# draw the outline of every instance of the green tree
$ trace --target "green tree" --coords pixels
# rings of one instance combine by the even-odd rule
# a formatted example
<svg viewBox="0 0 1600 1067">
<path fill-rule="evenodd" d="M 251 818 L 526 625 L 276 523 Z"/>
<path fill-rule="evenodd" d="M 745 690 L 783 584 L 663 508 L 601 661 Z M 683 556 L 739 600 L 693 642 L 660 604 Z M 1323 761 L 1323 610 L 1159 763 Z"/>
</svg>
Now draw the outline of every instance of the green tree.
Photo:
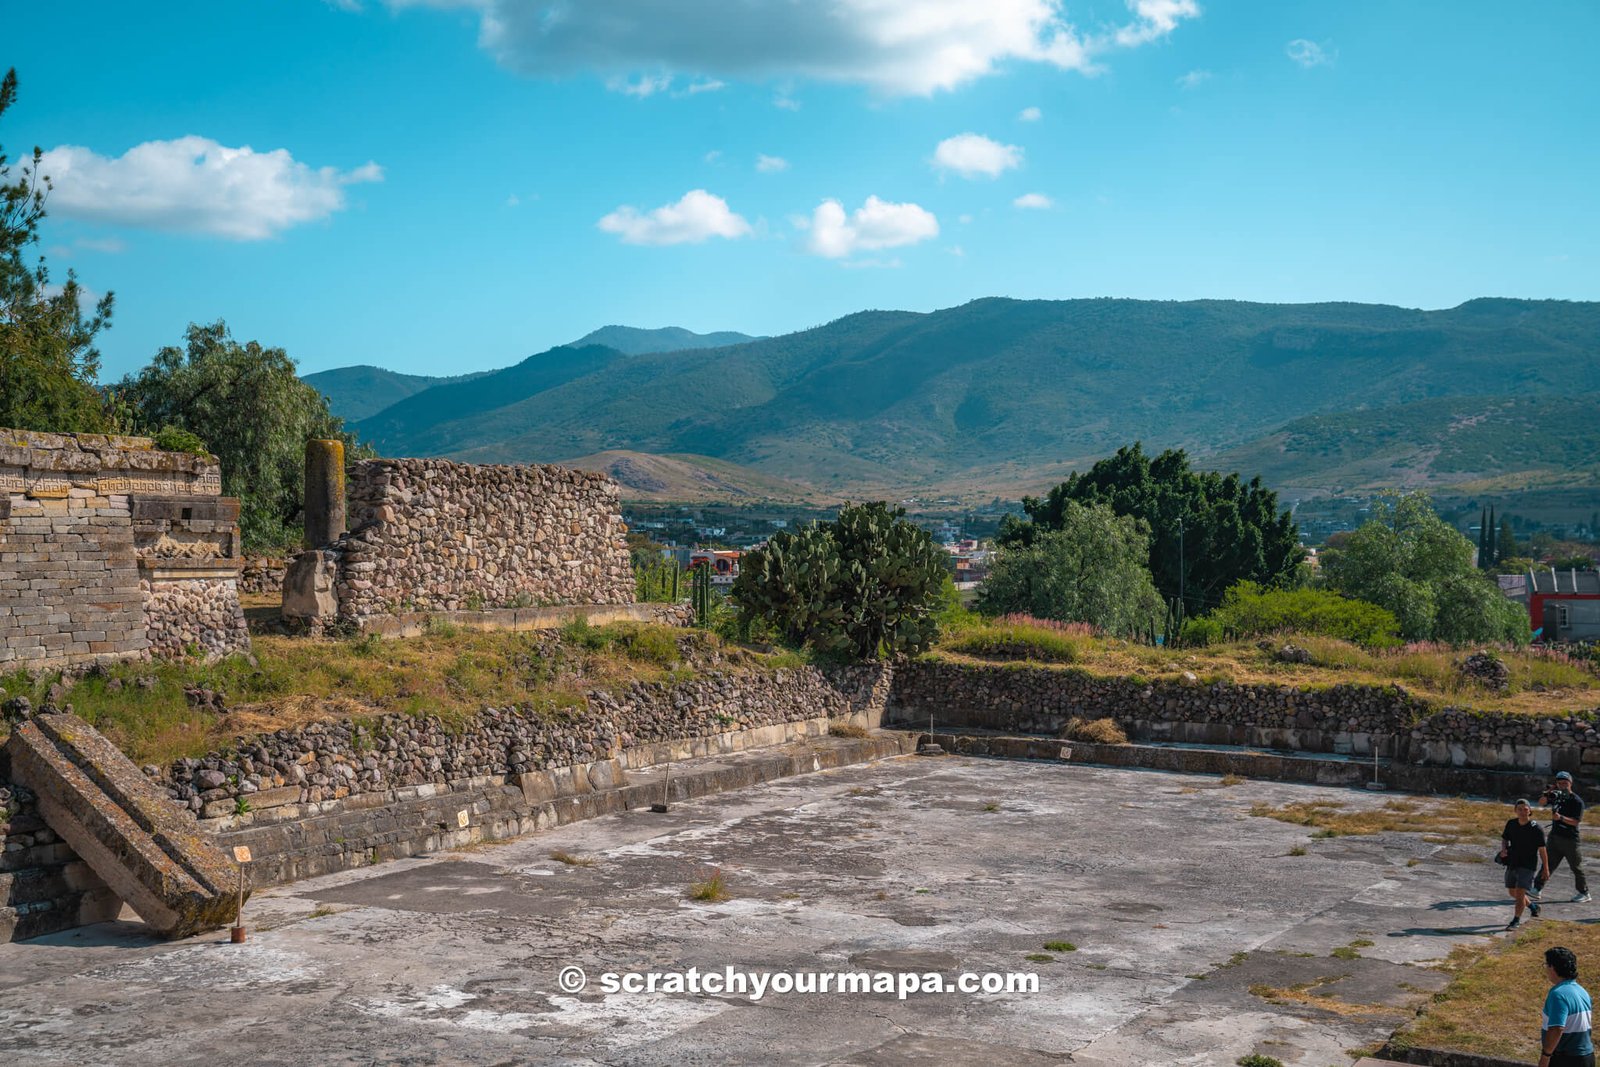
<svg viewBox="0 0 1600 1067">
<path fill-rule="evenodd" d="M 1000 549 L 976 604 L 986 614 L 997 615 L 1018 612 L 1055 620 L 1086 622 L 1115 635 L 1142 635 L 1163 613 L 1163 603 L 1148 572 L 1149 535 L 1142 521 L 1131 516 L 1119 516 L 1106 504 L 1083 505 L 1068 499 L 1061 508 L 1059 528 L 1036 534 L 1029 543 Z"/>
<path fill-rule="evenodd" d="M 366 454 L 329 411 L 324 396 L 298 378 L 295 364 L 282 348 L 264 348 L 258 342 L 237 343 L 221 320 L 208 325 L 190 324 L 184 348 L 164 347 L 138 375 L 124 379 L 118 388 L 141 433 L 176 428 L 197 435 L 220 460 L 224 492 L 241 499 L 241 538 L 250 549 L 294 545 L 302 534 L 304 443 L 311 438 L 343 438 L 350 456 Z"/>
<path fill-rule="evenodd" d="M 1517 607 L 1500 593 L 1494 581 L 1473 567 L 1471 542 L 1436 514 L 1426 493 L 1383 497 L 1373 503 L 1373 517 L 1327 554 L 1322 567 L 1327 586 L 1333 589 L 1383 607 L 1399 618 L 1401 635 L 1409 640 L 1437 639 L 1460 643 L 1490 640 L 1525 641 L 1529 634 L 1525 612 L 1500 609 L 1495 600 Z"/>
<path fill-rule="evenodd" d="M 730 596 L 739 608 L 741 625 L 764 622 L 793 644 L 812 647 L 822 653 L 866 659 L 927 648 L 937 634 L 936 614 L 947 578 L 945 556 L 927 532 L 904 519 L 904 510 L 879 503 L 844 506 L 835 522 L 813 524 L 797 532 L 777 532 L 765 546 L 745 554 Z"/>
<path fill-rule="evenodd" d="M 1188 613 L 1197 614 L 1219 602 L 1225 590 L 1243 579 L 1267 585 L 1293 584 L 1304 553 L 1292 515 L 1279 509 L 1276 493 L 1265 488 L 1258 477 L 1246 482 L 1238 475 L 1193 470 L 1184 451 L 1171 449 L 1151 459 L 1137 442 L 1055 487 L 1043 498 L 1023 498 L 1028 522 L 1009 515 L 1001 524 L 1000 543 L 1012 547 L 1030 545 L 1038 535 L 1061 527 L 1067 502 L 1108 504 L 1118 515 L 1134 516 L 1146 523 L 1151 535 L 1148 566 L 1162 597 L 1184 596 Z"/>
<path fill-rule="evenodd" d="M 1495 555 L 1497 561 L 1503 559 L 1524 555 L 1524 547 L 1517 541 L 1511 519 L 1508 515 L 1501 522 L 1495 544 Z"/>
<path fill-rule="evenodd" d="M 103 432 L 113 428 L 96 385 L 100 356 L 93 343 L 96 335 L 110 324 L 114 297 L 108 292 L 87 316 L 82 309 L 87 295 L 70 269 L 62 285 L 53 287 L 44 257 L 30 266 L 23 253 L 39 240 L 38 230 L 52 182 L 41 171 L 42 151 L 36 147 L 13 176 L 6 153 L 0 147 L 0 426 L 51 432 Z M 0 118 L 16 102 L 18 83 L 14 68 L 0 80 Z"/>
</svg>

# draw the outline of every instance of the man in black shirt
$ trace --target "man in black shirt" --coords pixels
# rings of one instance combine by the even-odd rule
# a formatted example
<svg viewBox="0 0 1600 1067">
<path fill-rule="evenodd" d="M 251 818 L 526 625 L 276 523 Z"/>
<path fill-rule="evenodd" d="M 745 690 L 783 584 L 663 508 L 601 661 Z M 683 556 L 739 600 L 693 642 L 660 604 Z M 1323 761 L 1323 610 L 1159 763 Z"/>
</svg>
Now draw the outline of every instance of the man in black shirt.
<svg viewBox="0 0 1600 1067">
<path fill-rule="evenodd" d="M 1505 929 L 1515 929 L 1520 923 L 1524 909 L 1529 907 L 1534 918 L 1539 916 L 1540 904 L 1529 902 L 1528 891 L 1540 875 L 1547 880 L 1549 876 L 1549 862 L 1544 831 L 1532 819 L 1531 805 L 1525 800 L 1518 800 L 1514 806 L 1515 817 L 1507 821 L 1503 830 L 1500 857 L 1505 866 L 1504 883 L 1515 905 L 1514 916 Z"/>
<path fill-rule="evenodd" d="M 1583 801 L 1573 790 L 1573 777 L 1568 771 L 1557 772 L 1554 783 L 1541 797 L 1541 803 L 1552 809 L 1552 822 L 1547 841 L 1552 873 L 1565 859 L 1572 871 L 1577 892 L 1571 900 L 1575 903 L 1585 903 L 1591 900 L 1583 867 L 1579 839 L 1579 829 L 1585 806 Z M 1535 881 L 1533 899 L 1538 900 L 1549 875 Z"/>
</svg>

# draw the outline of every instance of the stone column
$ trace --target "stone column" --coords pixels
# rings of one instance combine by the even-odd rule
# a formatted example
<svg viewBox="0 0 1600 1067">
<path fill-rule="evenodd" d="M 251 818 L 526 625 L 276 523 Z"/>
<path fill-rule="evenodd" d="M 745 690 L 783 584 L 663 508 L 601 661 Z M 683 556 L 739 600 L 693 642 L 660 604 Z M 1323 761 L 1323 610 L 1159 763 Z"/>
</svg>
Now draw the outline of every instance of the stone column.
<svg viewBox="0 0 1600 1067">
<path fill-rule="evenodd" d="M 304 507 L 304 535 L 307 548 L 314 550 L 333 543 L 343 535 L 346 523 L 344 446 L 341 440 L 314 440 L 307 441 L 305 454 Z"/>
</svg>

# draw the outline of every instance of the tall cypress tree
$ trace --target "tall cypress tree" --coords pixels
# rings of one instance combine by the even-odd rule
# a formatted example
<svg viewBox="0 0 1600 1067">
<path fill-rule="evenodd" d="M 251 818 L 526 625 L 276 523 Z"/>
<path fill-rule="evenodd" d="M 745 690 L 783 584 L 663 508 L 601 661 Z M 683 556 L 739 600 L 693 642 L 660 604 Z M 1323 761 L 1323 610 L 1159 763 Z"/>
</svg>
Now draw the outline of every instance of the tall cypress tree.
<svg viewBox="0 0 1600 1067">
<path fill-rule="evenodd" d="M 1492 505 L 1489 510 L 1486 528 L 1488 566 L 1492 566 L 1498 562 L 1497 553 L 1495 510 Z"/>
<path fill-rule="evenodd" d="M 1491 563 L 1488 559 L 1487 538 L 1488 510 L 1486 506 L 1480 510 L 1480 525 L 1479 529 L 1477 562 L 1480 569 L 1487 569 Z"/>
</svg>

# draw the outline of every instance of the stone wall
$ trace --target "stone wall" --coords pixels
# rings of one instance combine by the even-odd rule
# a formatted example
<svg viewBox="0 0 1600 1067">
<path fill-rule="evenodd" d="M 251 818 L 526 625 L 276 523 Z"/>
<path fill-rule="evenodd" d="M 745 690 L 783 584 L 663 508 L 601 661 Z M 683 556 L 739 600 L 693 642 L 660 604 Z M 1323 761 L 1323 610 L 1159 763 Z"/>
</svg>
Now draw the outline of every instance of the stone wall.
<svg viewBox="0 0 1600 1067">
<path fill-rule="evenodd" d="M 278 557 L 247 554 L 243 560 L 238 580 L 240 593 L 256 595 L 274 595 L 281 592 L 287 561 Z"/>
<path fill-rule="evenodd" d="M 220 497 L 220 471 L 214 457 L 157 451 L 148 438 L 47 434 L 0 429 L 0 670 L 57 668 L 108 660 L 174 653 L 193 645 L 217 654 L 248 648 L 248 638 L 236 598 L 238 502 Z"/>
<path fill-rule="evenodd" d="M 617 485 L 603 475 L 551 466 L 468 465 L 433 459 L 364 460 L 352 465 L 348 485 L 350 533 L 334 544 L 298 558 L 285 575 L 284 616 L 326 622 L 332 614 L 349 625 L 396 614 L 580 604 L 625 604 L 634 601 L 634 582 L 625 541 Z"/>
<path fill-rule="evenodd" d="M 1093 676 L 1080 671 L 1010 665 L 984 666 L 924 660 L 901 667 L 895 674 L 891 718 L 924 727 L 931 712 L 937 729 L 962 727 L 1054 735 L 1071 718 L 1114 717 L 1133 740 L 1243 746 L 1309 752 L 1379 755 L 1418 765 L 1524 771 L 1600 771 L 1600 734 L 1596 730 L 1596 714 L 1549 716 L 1486 712 L 1461 708 L 1436 708 L 1398 688 L 1345 685 L 1322 688 L 1298 688 L 1269 685 L 1200 684 Z"/>
<path fill-rule="evenodd" d="M 116 918 L 121 902 L 58 835 L 40 818 L 33 793 L 11 781 L 5 755 L 0 752 L 0 943 L 34 937 L 81 925 Z"/>
<path fill-rule="evenodd" d="M 145 770 L 163 782 L 172 798 L 207 819 L 236 814 L 242 807 L 277 818 L 318 814 L 348 799 L 426 785 L 449 789 L 451 783 L 510 778 L 522 773 L 616 758 L 625 750 L 829 718 L 880 717 L 891 671 L 886 667 L 845 668 L 828 673 L 808 667 L 767 671 L 717 672 L 679 683 L 636 683 L 615 692 L 599 690 L 587 693 L 587 710 L 575 714 L 541 713 L 530 707 L 487 708 L 464 724 L 448 724 L 432 716 L 386 715 L 369 724 L 343 720 L 312 723 L 254 738 L 241 738 L 227 751 Z"/>
</svg>

